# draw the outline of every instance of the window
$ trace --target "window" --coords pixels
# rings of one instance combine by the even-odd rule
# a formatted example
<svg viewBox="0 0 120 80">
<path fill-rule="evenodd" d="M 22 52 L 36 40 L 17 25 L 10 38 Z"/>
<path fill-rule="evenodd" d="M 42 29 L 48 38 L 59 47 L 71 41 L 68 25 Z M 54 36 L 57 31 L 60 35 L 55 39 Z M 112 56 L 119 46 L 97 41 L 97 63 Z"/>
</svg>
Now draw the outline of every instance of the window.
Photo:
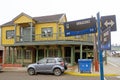
<svg viewBox="0 0 120 80">
<path fill-rule="evenodd" d="M 50 27 L 48 28 L 42 28 L 42 32 L 41 30 L 42 34 L 42 37 L 52 37 L 53 33 L 52 28 Z"/>
<path fill-rule="evenodd" d="M 47 63 L 55 63 L 56 62 L 55 59 L 49 59 L 48 58 Z"/>
<path fill-rule="evenodd" d="M 14 38 L 14 34 L 15 36 L 14 31 L 15 30 L 8 30 L 6 33 L 6 39 L 10 39 Z"/>
<path fill-rule="evenodd" d="M 31 59 L 31 50 L 26 50 L 25 55 L 24 53 L 24 58 L 27 59 Z"/>
<path fill-rule="evenodd" d="M 44 64 L 45 64 L 47 60 L 48 59 L 44 58 L 40 60 L 39 63 Z"/>
<path fill-rule="evenodd" d="M 21 50 L 17 50 L 17 59 L 21 59 L 22 53 L 21 55 Z"/>
<path fill-rule="evenodd" d="M 47 56 L 52 57 L 58 57 L 58 49 L 49 49 L 49 55 Z"/>
<path fill-rule="evenodd" d="M 22 50 L 17 50 L 17 59 L 22 59 L 22 54 L 24 56 L 24 59 L 31 59 L 31 50 L 27 50 L 23 51 L 23 53 L 20 51 Z"/>
</svg>

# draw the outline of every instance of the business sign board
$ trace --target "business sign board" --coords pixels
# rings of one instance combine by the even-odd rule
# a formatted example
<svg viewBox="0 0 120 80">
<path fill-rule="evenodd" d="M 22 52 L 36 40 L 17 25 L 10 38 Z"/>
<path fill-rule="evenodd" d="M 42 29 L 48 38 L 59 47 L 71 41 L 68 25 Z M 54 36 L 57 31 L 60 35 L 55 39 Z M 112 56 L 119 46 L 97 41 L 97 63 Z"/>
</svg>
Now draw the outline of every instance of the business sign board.
<svg viewBox="0 0 120 80">
<path fill-rule="evenodd" d="M 100 38 L 102 38 L 101 45 L 101 49 L 104 50 L 111 50 L 111 32 L 110 28 L 105 29 L 102 33 L 102 37 Z"/>
<path fill-rule="evenodd" d="M 102 24 L 101 29 L 103 32 L 106 28 L 110 27 L 111 29 L 111 31 L 116 31 L 117 30 L 116 27 L 116 16 L 115 15 L 112 15 L 108 16 L 102 16 L 101 19 L 101 24 Z"/>
<path fill-rule="evenodd" d="M 72 36 L 85 34 L 94 33 L 97 31 L 96 24 L 96 19 L 94 18 L 89 18 L 81 20 L 72 21 L 64 23 L 65 36 Z"/>
</svg>

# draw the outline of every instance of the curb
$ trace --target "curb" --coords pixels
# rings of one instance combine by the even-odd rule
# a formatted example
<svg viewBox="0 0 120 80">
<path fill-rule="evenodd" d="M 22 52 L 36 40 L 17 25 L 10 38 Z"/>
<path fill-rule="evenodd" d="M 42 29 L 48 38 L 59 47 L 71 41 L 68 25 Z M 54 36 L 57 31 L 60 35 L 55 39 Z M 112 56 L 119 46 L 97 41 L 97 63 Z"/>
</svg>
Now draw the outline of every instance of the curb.
<svg viewBox="0 0 120 80">
<path fill-rule="evenodd" d="M 92 77 L 96 77 L 100 76 L 100 74 L 96 74 L 92 73 L 91 74 L 89 73 L 85 73 L 73 72 L 69 71 L 71 72 L 65 72 L 65 74 L 67 74 L 75 76 L 85 76 Z M 120 76 L 120 75 L 116 74 L 103 74 L 106 76 Z"/>
</svg>

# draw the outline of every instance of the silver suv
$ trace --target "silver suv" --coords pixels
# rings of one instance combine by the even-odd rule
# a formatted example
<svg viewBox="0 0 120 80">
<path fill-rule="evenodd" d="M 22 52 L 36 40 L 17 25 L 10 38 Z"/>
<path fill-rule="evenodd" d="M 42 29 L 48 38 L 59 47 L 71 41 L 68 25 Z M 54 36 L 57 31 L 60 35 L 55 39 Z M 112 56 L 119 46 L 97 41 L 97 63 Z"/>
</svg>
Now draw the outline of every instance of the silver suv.
<svg viewBox="0 0 120 80">
<path fill-rule="evenodd" d="M 27 71 L 29 75 L 34 75 L 38 73 L 39 72 L 49 73 L 53 73 L 54 75 L 59 76 L 63 73 L 64 73 L 64 72 L 67 68 L 67 64 L 63 58 L 57 58 L 59 57 L 55 58 L 44 58 L 40 60 L 36 63 L 28 65 L 28 67 Z"/>
</svg>

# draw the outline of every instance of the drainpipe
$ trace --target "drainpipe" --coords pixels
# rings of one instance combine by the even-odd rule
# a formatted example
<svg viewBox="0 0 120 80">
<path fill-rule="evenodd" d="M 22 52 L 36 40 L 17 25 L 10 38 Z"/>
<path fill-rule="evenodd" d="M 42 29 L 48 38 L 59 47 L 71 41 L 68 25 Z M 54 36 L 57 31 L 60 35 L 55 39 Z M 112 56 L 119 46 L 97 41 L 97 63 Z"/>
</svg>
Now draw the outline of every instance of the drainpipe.
<svg viewBox="0 0 120 80">
<path fill-rule="evenodd" d="M 58 22 L 56 22 L 57 28 L 56 32 L 57 30 L 56 35 L 56 40 L 58 40 L 58 36 L 59 32 L 58 27 Z"/>
<path fill-rule="evenodd" d="M 17 24 L 15 24 L 14 27 L 14 40 L 16 43 L 16 30 Z"/>
<path fill-rule="evenodd" d="M 30 31 L 31 29 L 30 33 L 31 35 L 30 40 L 32 43 L 32 34 L 33 36 L 32 31 L 33 31 L 32 27 L 33 25 L 31 21 L 30 26 Z"/>
</svg>

